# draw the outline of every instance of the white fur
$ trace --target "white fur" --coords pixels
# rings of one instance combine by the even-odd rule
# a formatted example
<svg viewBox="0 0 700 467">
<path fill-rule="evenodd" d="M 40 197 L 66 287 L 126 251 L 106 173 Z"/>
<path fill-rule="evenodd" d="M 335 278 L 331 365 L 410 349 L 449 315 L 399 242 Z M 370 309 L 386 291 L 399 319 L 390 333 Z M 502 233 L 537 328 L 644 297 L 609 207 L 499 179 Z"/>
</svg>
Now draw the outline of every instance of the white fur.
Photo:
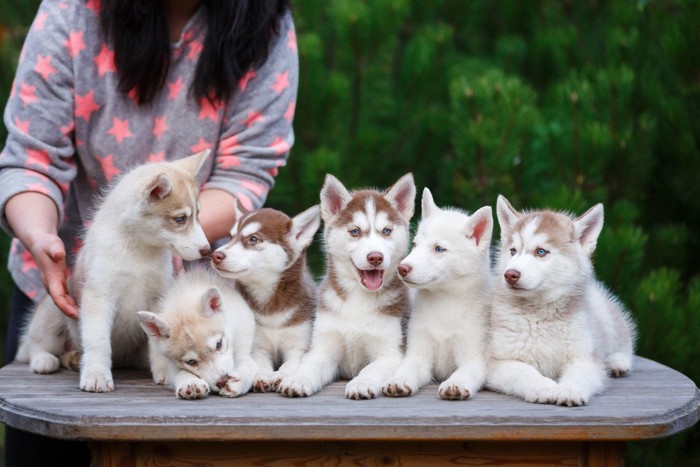
<svg viewBox="0 0 700 467">
<path fill-rule="evenodd" d="M 566 225 L 566 230 L 541 227 L 542 217 L 539 213 L 518 213 L 503 196 L 498 197 L 497 211 L 502 234 L 497 272 L 500 276 L 494 294 L 490 351 L 493 360 L 487 379 L 490 388 L 533 402 L 577 406 L 586 404 L 593 395 L 603 390 L 607 372 L 616 377 L 631 371 L 635 331 L 632 321 L 619 302 L 595 278 L 590 258 L 603 224 L 603 206 L 598 204 L 576 220 L 557 213 Z M 519 278 L 513 286 L 506 281 L 505 274 L 519 273 Z"/>
<path fill-rule="evenodd" d="M 157 297 L 166 287 L 173 274 L 172 252 L 187 260 L 200 259 L 200 250 L 208 249 L 209 245 L 196 216 L 198 189 L 195 177 L 209 153 L 209 150 L 177 161 L 142 165 L 121 177 L 102 201 L 86 234 L 83 246 L 78 255 L 70 283 L 71 292 L 80 305 L 80 319 L 76 321 L 66 318 L 48 297 L 39 303 L 31 318 L 17 355 L 19 361 L 30 362 L 32 369 L 40 374 L 58 370 L 55 357 L 65 351 L 68 334 L 74 346 L 82 350 L 80 389 L 91 392 L 108 392 L 114 389 L 111 365 L 146 367 L 146 339 L 139 326 L 135 311 L 152 308 Z M 190 216 L 187 222 L 179 225 L 174 219 L 184 215 Z"/>
<path fill-rule="evenodd" d="M 353 213 L 350 222 L 345 225 L 335 225 L 343 211 L 354 196 L 334 176 L 328 175 L 321 193 L 321 212 L 325 223 L 324 234 L 328 273 L 319 290 L 319 306 L 313 332 L 311 348 L 304 357 L 298 371 L 281 382 L 280 393 L 292 397 L 311 396 L 337 377 L 352 378 L 346 385 L 345 396 L 352 399 L 367 399 L 380 395 L 382 385 L 393 373 L 400 363 L 402 356 L 401 347 L 403 339 L 400 317 L 380 312 L 395 302 L 406 303 L 407 290 L 400 282 L 390 287 L 385 285 L 394 278 L 397 265 L 406 253 L 408 245 L 408 223 L 413 214 L 415 189 L 412 175 L 407 174 L 383 195 L 401 219 L 395 224 L 390 222 L 385 212 L 369 201 Z M 374 290 L 370 290 L 362 282 L 360 270 L 384 270 L 383 282 Z M 382 254 L 383 261 L 375 266 L 367 262 L 370 254 Z"/>
<path fill-rule="evenodd" d="M 137 314 L 142 328 L 149 336 L 151 344 L 150 358 L 154 381 L 171 385 L 179 398 L 196 399 L 206 397 L 210 391 L 228 397 L 237 397 L 249 391 L 258 368 L 252 357 L 255 323 L 252 311 L 237 291 L 222 279 L 211 273 L 195 270 L 181 274 L 158 304 L 156 313 L 142 311 Z"/>
<path fill-rule="evenodd" d="M 483 207 L 471 216 L 456 209 L 440 209 L 435 204 L 428 188 L 423 191 L 422 207 L 423 217 L 416 234 L 412 251 L 400 264 L 401 278 L 410 287 L 417 289 L 414 308 L 409 321 L 406 356 L 395 374 L 383 385 L 383 394 L 389 396 L 413 396 L 420 388 L 434 379 L 441 383 L 437 392 L 442 399 L 466 399 L 472 397 L 484 384 L 486 372 L 486 338 L 491 286 L 489 250 L 493 227 L 491 207 Z"/>
<path fill-rule="evenodd" d="M 264 305 L 273 299 L 278 284 L 296 262 L 304 255 L 320 225 L 320 206 L 313 206 L 291 219 L 291 229 L 285 240 L 291 252 L 287 253 L 283 246 L 273 241 L 264 241 L 251 248 L 245 248 L 241 242 L 265 228 L 260 222 L 254 221 L 242 228 L 239 237 L 238 222 L 231 230 L 232 240 L 217 250 L 215 254 L 222 253 L 226 256 L 221 260 L 213 259 L 215 270 L 224 277 L 235 279 L 247 288 L 256 304 Z M 296 371 L 310 344 L 313 318 L 297 324 L 288 324 L 299 311 L 295 305 L 287 309 L 270 314 L 256 313 L 256 331 L 253 355 L 259 369 L 253 385 L 254 389 L 261 392 L 277 391 L 282 380 Z M 310 297 L 314 306 L 317 287 L 303 261 L 304 265 L 299 282 L 293 286 L 303 288 Z M 290 293 L 287 288 L 278 293 Z M 238 210 L 237 219 L 244 215 Z M 312 317 L 314 310 L 309 310 Z"/>
</svg>

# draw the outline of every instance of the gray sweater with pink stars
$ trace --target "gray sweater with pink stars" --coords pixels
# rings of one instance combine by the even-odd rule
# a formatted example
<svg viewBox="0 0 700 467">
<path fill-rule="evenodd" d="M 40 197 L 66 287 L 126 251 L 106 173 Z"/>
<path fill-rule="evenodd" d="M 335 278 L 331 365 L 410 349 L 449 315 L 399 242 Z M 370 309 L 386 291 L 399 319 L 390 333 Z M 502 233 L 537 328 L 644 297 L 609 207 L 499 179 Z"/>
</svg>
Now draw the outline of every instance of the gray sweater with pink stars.
<svg viewBox="0 0 700 467">
<path fill-rule="evenodd" d="M 59 235 L 65 243 L 70 263 L 80 244 L 79 238 L 101 190 L 120 174 L 132 167 L 145 162 L 178 159 L 207 148 L 214 152 L 203 172 L 208 173 L 202 189 L 220 189 L 232 193 L 248 209 L 259 208 L 264 202 L 279 168 L 284 165 L 294 140 L 292 126 L 298 82 L 298 58 L 294 26 L 290 13 L 285 16 L 271 45 L 268 59 L 263 65 L 248 72 L 240 81 L 236 93 L 226 102 L 198 101 L 188 92 L 206 33 L 206 9 L 202 6 L 184 29 L 178 42 L 171 44 L 171 65 L 164 89 L 152 104 L 139 107 L 131 96 L 119 93 L 113 52 L 101 33 L 96 2 L 81 0 L 44 0 L 26 39 L 4 116 L 8 137 L 0 156 L 0 225 L 12 237 L 5 215 L 5 205 L 12 196 L 24 192 L 40 192 L 54 200 L 60 215 Z M 8 267 L 17 286 L 32 299 L 39 299 L 45 294 L 36 264 L 20 242 L 14 238 Z"/>
</svg>

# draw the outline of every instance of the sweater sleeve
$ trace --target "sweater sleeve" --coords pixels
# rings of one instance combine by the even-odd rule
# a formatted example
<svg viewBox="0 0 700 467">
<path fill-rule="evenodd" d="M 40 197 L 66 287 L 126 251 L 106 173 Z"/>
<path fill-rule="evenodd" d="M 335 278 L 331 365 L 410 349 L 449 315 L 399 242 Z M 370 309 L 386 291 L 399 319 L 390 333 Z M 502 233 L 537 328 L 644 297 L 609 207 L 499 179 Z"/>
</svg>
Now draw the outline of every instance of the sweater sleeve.
<svg viewBox="0 0 700 467">
<path fill-rule="evenodd" d="M 279 167 L 285 165 L 290 149 L 294 142 L 292 123 L 296 102 L 298 79 L 298 58 L 295 32 L 291 14 L 287 13 L 281 20 L 278 34 L 273 38 L 266 62 L 261 66 L 248 72 L 240 81 L 236 94 L 225 111 L 225 119 L 216 155 L 215 166 L 204 189 L 215 188 L 230 192 L 248 209 L 255 209 L 262 206 L 272 186 Z"/>
<path fill-rule="evenodd" d="M 63 218 L 63 202 L 70 183 L 76 175 L 72 137 L 74 127 L 73 118 L 73 78 L 72 55 L 76 50 L 76 42 L 80 37 L 70 33 L 68 25 L 75 22 L 76 13 L 73 7 L 61 2 L 44 1 L 40 7 L 23 46 L 15 78 L 4 114 L 4 122 L 9 134 L 0 157 L 0 225 L 9 235 L 13 235 L 5 216 L 5 205 L 12 196 L 24 192 L 38 192 L 47 195 L 55 202 L 61 219 Z"/>
</svg>

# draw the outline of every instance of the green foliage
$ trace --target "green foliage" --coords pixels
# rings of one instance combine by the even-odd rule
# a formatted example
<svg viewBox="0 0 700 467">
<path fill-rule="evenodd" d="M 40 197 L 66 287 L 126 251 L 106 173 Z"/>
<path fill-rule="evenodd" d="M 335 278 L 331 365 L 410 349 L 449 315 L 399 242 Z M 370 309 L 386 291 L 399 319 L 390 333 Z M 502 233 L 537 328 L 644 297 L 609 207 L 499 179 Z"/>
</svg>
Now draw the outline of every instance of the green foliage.
<svg viewBox="0 0 700 467">
<path fill-rule="evenodd" d="M 579 214 L 600 201 L 605 205 L 606 221 L 595 256 L 597 274 L 630 310 L 639 326 L 638 354 L 666 363 L 700 383 L 700 319 L 700 266 L 695 253 L 700 247 L 697 227 L 700 223 L 700 61 L 696 60 L 700 36 L 700 0 L 684 0 L 611 2 L 452 0 L 421 1 L 417 0 L 295 0 L 301 77 L 295 122 L 296 141 L 288 166 L 282 169 L 268 203 L 293 215 L 316 203 L 325 173 L 334 173 L 349 187 L 388 186 L 404 173 L 413 171 L 419 188 L 430 187 L 439 204 L 460 206 L 473 211 L 482 205 L 494 205 L 497 194 L 505 194 L 517 208 L 551 207 Z M 37 0 L 0 3 L 0 105 L 7 96 L 22 37 L 38 4 Z M 700 463 L 700 428 L 664 440 L 632 444 L 627 453 L 630 465 L 687 465 Z M 323 270 L 317 244 L 310 259 L 318 275 Z M 7 303 L 7 277 L 0 279 L 0 303 Z"/>
</svg>

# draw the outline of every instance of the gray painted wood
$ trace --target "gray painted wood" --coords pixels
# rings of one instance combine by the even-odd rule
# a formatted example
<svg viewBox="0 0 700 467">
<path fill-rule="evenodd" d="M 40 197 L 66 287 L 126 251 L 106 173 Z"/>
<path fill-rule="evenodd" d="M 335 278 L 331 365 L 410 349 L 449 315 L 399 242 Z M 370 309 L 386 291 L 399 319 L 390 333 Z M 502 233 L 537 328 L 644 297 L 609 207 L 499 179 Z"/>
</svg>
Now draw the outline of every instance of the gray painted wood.
<svg viewBox="0 0 700 467">
<path fill-rule="evenodd" d="M 0 421 L 14 427 L 57 438 L 95 440 L 354 440 L 533 441 L 538 440 L 617 441 L 655 438 L 669 436 L 695 424 L 699 419 L 700 392 L 694 383 L 679 372 L 647 359 L 637 358 L 631 376 L 610 381 L 605 392 L 593 398 L 588 406 L 573 408 L 534 404 L 484 390 L 468 401 L 445 401 L 438 398 L 436 385 L 426 386 L 415 397 L 398 399 L 382 397 L 364 402 L 344 399 L 344 382 L 333 383 L 311 398 L 291 399 L 275 394 L 248 394 L 235 400 L 212 395 L 203 400 L 187 401 L 177 399 L 170 388 L 155 385 L 144 371 L 120 370 L 115 371 L 116 392 L 104 394 L 85 393 L 78 390 L 78 374 L 64 371 L 51 375 L 35 375 L 24 364 L 14 363 L 0 369 Z"/>
</svg>

